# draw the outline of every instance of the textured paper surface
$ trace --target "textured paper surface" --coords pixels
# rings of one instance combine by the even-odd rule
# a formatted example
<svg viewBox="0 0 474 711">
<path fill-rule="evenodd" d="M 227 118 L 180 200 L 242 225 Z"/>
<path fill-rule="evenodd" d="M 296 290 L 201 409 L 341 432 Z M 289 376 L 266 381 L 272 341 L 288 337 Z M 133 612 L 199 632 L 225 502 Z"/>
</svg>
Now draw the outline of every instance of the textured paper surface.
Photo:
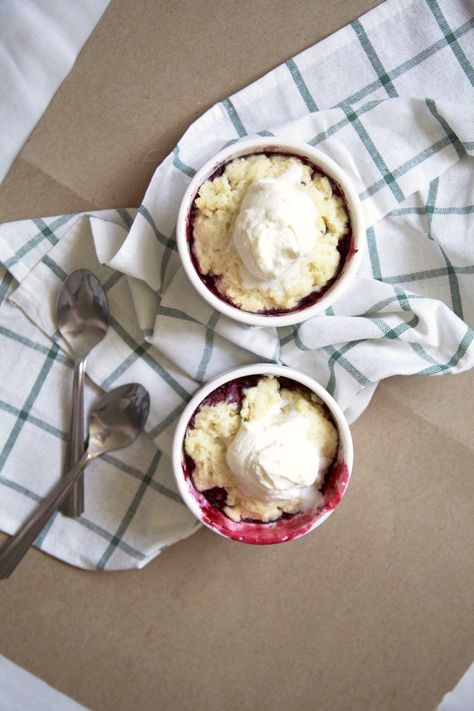
<svg viewBox="0 0 474 711">
<path fill-rule="evenodd" d="M 0 587 L 0 652 L 91 709 L 241 709 L 393 710 L 434 708 L 474 659 L 474 585 L 472 570 L 474 480 L 472 470 L 474 408 L 471 394 L 474 380 L 473 372 L 449 378 L 396 378 L 381 384 L 367 412 L 353 427 L 356 461 L 349 493 L 338 511 L 314 534 L 286 546 L 258 550 L 230 543 L 204 530 L 165 553 L 141 572 L 87 574 L 32 551 L 12 579 Z M 138 203 L 151 174 L 192 119 L 204 109 L 377 4 L 371 1 L 301 0 L 290 4 L 274 0 L 177 3 L 135 2 L 114 0 L 0 190 L 0 220 Z"/>
</svg>

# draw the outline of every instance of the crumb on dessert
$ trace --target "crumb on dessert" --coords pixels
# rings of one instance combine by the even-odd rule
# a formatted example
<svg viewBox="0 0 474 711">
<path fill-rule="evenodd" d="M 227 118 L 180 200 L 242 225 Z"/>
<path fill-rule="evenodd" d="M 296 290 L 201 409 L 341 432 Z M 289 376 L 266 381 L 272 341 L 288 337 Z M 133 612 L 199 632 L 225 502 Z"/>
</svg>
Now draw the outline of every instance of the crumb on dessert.
<svg viewBox="0 0 474 711">
<path fill-rule="evenodd" d="M 308 436 L 315 441 L 321 456 L 329 462 L 333 461 L 337 453 L 338 441 L 337 429 L 316 396 L 308 390 L 297 387 L 293 389 L 281 387 L 279 379 L 270 375 L 261 377 L 255 386 L 244 388 L 241 408 L 235 403 L 203 404 L 197 411 L 192 428 L 188 428 L 185 438 L 184 450 L 192 459 L 195 466 L 191 476 L 195 487 L 200 493 L 218 486 L 227 491 L 225 514 L 234 521 L 249 519 L 265 522 L 274 521 L 284 513 L 294 514 L 301 510 L 301 499 L 271 502 L 245 496 L 236 485 L 233 474 L 226 461 L 227 450 L 243 421 L 262 419 L 274 404 L 282 404 L 283 412 L 295 410 L 310 421 Z M 315 481 L 316 488 L 321 486 L 324 475 Z"/>
<path fill-rule="evenodd" d="M 330 180 L 297 157 L 278 154 L 258 154 L 235 159 L 226 165 L 223 174 L 202 184 L 195 200 L 195 216 L 193 228 L 193 251 L 202 275 L 216 277 L 216 288 L 222 296 L 244 311 L 253 312 L 293 309 L 305 297 L 314 292 L 318 292 L 336 275 L 341 257 L 337 248 L 339 241 L 348 231 L 349 220 L 345 200 L 334 193 Z M 281 176 L 295 164 L 302 169 L 301 188 L 315 204 L 320 216 L 316 249 L 309 260 L 302 262 L 299 278 L 284 288 L 243 288 L 240 271 L 242 263 L 231 242 L 232 228 L 247 188 L 256 179 Z"/>
</svg>

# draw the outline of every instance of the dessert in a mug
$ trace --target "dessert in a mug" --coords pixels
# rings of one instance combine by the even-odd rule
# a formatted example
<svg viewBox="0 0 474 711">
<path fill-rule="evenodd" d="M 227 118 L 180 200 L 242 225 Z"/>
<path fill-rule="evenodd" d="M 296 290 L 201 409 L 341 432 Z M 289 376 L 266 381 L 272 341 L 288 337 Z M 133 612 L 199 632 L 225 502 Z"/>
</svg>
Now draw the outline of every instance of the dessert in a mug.
<svg viewBox="0 0 474 711">
<path fill-rule="evenodd" d="M 347 204 L 338 184 L 306 159 L 283 153 L 257 153 L 234 159 L 223 165 L 201 185 L 194 201 L 188 225 L 192 256 L 201 279 L 217 296 L 242 310 L 253 313 L 280 314 L 314 304 L 334 282 L 341 271 L 348 254 L 352 236 Z"/>
<path fill-rule="evenodd" d="M 185 466 L 196 489 L 203 494 L 210 504 L 234 521 L 270 522 L 316 507 L 324 502 L 321 491 L 335 461 L 339 442 L 338 431 L 328 409 L 317 396 L 304 386 L 292 380 L 272 375 L 250 375 L 225 383 L 207 396 L 201 403 L 189 422 L 184 439 Z"/>
</svg>

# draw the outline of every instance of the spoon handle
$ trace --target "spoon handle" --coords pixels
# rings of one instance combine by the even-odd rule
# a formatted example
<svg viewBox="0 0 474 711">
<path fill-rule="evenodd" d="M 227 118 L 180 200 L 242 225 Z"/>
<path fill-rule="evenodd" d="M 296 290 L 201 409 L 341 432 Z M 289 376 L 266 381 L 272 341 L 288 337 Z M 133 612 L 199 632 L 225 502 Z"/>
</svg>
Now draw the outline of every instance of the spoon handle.
<svg viewBox="0 0 474 711">
<path fill-rule="evenodd" d="M 81 457 L 85 449 L 84 436 L 84 381 L 86 365 L 86 358 L 75 363 L 74 374 L 70 426 L 67 442 L 64 471 L 68 472 Z M 84 479 L 82 476 L 77 482 L 69 495 L 65 500 L 61 508 L 61 512 L 65 515 L 74 518 L 80 516 L 84 510 Z"/>
<path fill-rule="evenodd" d="M 72 488 L 86 466 L 94 457 L 87 450 L 76 464 L 53 488 L 18 531 L 6 541 L 0 549 L 0 579 L 8 578 L 15 569 L 53 514 L 59 507 Z"/>
</svg>

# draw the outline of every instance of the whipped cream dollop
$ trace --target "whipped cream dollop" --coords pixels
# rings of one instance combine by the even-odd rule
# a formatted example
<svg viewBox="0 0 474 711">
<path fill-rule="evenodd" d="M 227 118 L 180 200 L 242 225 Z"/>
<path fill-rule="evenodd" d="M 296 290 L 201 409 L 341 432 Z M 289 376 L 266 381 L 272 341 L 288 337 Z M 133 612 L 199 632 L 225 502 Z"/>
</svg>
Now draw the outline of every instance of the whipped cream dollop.
<svg viewBox="0 0 474 711">
<path fill-rule="evenodd" d="M 312 252 L 315 247 L 319 233 L 317 226 L 319 215 L 315 204 L 301 187 L 302 167 L 292 166 L 286 173 L 277 178 L 264 178 L 253 181 L 247 189 L 233 228 L 233 243 L 243 264 L 241 271 L 242 280 L 246 288 L 271 286 L 273 282 L 289 273 L 293 266 Z"/>
<path fill-rule="evenodd" d="M 283 414 L 280 408 L 271 407 L 265 418 L 243 422 L 227 451 L 227 463 L 233 474 L 238 488 L 247 496 L 269 501 L 308 498 L 308 487 L 314 484 L 329 464 L 324 457 L 320 457 L 316 443 L 309 436 L 309 420 L 295 411 Z"/>
</svg>

